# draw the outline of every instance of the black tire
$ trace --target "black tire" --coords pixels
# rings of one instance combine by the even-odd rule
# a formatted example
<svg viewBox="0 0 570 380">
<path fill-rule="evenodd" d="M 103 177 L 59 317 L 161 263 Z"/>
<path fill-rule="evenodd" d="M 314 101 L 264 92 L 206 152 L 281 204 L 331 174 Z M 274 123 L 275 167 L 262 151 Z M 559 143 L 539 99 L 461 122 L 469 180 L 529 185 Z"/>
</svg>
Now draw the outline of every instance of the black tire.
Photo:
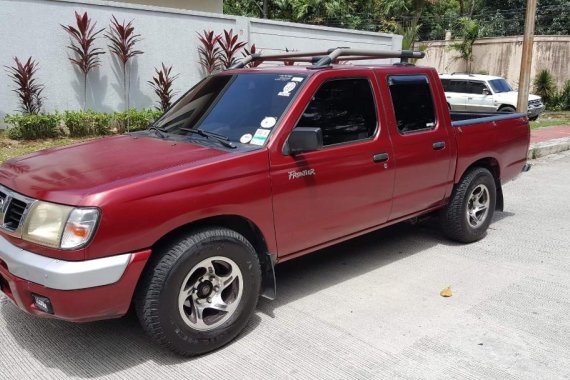
<svg viewBox="0 0 570 380">
<path fill-rule="evenodd" d="M 510 106 L 503 106 L 499 111 L 499 112 L 504 113 L 512 113 L 516 112 L 516 109 L 514 107 Z"/>
<path fill-rule="evenodd" d="M 530 116 L 529 119 L 531 121 L 535 121 L 540 117 L 537 115 L 535 116 Z"/>
<path fill-rule="evenodd" d="M 260 291 L 261 273 L 258 256 L 249 241 L 235 231 L 224 228 L 211 228 L 197 231 L 177 239 L 153 252 L 153 256 L 145 269 L 135 296 L 135 306 L 140 323 L 147 334 L 157 343 L 181 355 L 190 356 L 206 353 L 225 345 L 236 337 L 245 327 L 256 307 Z M 220 325 L 208 331 L 200 331 L 185 321 L 179 303 L 179 296 L 186 285 L 190 283 L 190 276 L 198 265 L 212 257 L 223 257 L 238 266 L 242 280 L 243 290 L 231 315 Z M 210 275 L 205 273 L 201 279 Z"/>
<path fill-rule="evenodd" d="M 483 238 L 492 220 L 496 204 L 496 186 L 494 178 L 488 169 L 477 167 L 467 172 L 453 190 L 450 201 L 446 207 L 441 210 L 440 217 L 442 229 L 445 235 L 453 240 L 464 243 L 469 243 L 477 241 Z M 488 205 L 486 214 L 480 214 L 481 220 L 475 220 L 469 217 L 468 211 L 473 203 L 470 198 L 477 195 L 472 192 L 487 188 L 488 201 Z"/>
</svg>

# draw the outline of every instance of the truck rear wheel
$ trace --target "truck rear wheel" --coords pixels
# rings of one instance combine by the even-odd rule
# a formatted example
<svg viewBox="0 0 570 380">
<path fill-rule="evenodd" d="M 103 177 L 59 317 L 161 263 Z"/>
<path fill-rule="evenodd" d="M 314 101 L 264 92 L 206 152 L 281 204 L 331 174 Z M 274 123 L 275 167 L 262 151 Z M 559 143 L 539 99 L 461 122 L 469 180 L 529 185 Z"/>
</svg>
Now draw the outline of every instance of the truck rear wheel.
<svg viewBox="0 0 570 380">
<path fill-rule="evenodd" d="M 201 354 L 214 350 L 231 341 L 243 330 L 255 309 L 259 294 L 261 278 L 260 264 L 256 252 L 247 239 L 233 230 L 222 228 L 215 228 L 198 231 L 175 241 L 154 253 L 144 274 L 135 297 L 135 305 L 138 317 L 145 331 L 154 341 L 167 348 L 182 355 L 189 356 Z"/>
<path fill-rule="evenodd" d="M 454 189 L 449 204 L 441 211 L 440 218 L 443 231 L 450 239 L 464 243 L 469 243 L 477 241 L 483 238 L 492 219 L 494 213 L 496 202 L 496 188 L 495 181 L 491 173 L 487 169 L 478 167 L 473 169 L 466 173 L 459 183 Z"/>
</svg>

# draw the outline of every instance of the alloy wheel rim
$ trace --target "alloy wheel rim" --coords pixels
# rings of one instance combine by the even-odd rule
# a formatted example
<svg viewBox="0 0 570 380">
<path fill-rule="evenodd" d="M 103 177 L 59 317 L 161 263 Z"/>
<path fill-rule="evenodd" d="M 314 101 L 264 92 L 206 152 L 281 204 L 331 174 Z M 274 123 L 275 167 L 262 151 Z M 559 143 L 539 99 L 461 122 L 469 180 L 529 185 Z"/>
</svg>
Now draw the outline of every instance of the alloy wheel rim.
<svg viewBox="0 0 570 380">
<path fill-rule="evenodd" d="M 201 331 L 207 331 L 215 329 L 230 319 L 237 309 L 243 294 L 243 275 L 237 264 L 228 257 L 216 256 L 205 259 L 193 267 L 186 276 L 179 291 L 178 302 L 178 308 L 183 321 L 191 328 Z"/>
<path fill-rule="evenodd" d="M 473 189 L 469 197 L 468 196 L 466 217 L 468 222 L 471 227 L 476 228 L 480 227 L 485 221 L 489 212 L 490 200 L 489 192 L 488 188 L 484 184 L 480 184 Z"/>
</svg>

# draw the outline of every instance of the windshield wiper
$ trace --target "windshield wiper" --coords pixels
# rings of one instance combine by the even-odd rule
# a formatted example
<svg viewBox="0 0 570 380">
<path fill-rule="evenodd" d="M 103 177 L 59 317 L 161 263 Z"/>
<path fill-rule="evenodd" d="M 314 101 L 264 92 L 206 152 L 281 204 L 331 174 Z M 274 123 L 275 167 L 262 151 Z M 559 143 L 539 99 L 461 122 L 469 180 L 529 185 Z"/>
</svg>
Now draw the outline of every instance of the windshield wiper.
<svg viewBox="0 0 570 380">
<path fill-rule="evenodd" d="M 159 127 L 152 125 L 147 128 L 147 131 L 151 131 L 155 133 L 159 138 L 164 139 L 167 137 L 168 132 L 164 129 L 161 127 Z"/>
<path fill-rule="evenodd" d="M 223 135 L 212 132 L 201 130 L 203 129 L 180 128 L 180 130 L 200 135 L 201 136 L 208 138 L 212 138 L 224 146 L 232 149 L 236 148 L 236 144 L 235 146 L 231 141 L 230 142 L 228 137 Z"/>
</svg>

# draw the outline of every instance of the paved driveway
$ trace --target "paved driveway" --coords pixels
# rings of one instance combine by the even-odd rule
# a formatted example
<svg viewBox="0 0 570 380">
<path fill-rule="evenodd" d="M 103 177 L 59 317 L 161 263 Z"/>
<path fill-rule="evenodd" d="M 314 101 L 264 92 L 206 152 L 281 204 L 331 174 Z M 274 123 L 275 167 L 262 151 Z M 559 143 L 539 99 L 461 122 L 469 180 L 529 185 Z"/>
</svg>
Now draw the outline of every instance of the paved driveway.
<svg viewBox="0 0 570 380">
<path fill-rule="evenodd" d="M 212 354 L 193 359 L 180 358 L 149 344 L 133 316 L 119 320 L 80 325 L 34 318 L 21 312 L 4 299 L 0 299 L 0 378 L 35 378 L 214 379 L 241 379 L 298 378 L 302 379 L 399 378 L 474 378 L 489 379 L 570 377 L 570 154 L 566 153 L 538 161 L 532 170 L 505 188 L 507 212 L 497 214 L 488 235 L 483 241 L 466 246 L 450 243 L 428 222 L 421 226 L 398 225 L 281 266 L 278 270 L 278 301 L 262 301 L 246 331 L 232 344 Z M 449 285 L 455 294 L 450 298 L 441 298 L 438 292 Z"/>
</svg>

